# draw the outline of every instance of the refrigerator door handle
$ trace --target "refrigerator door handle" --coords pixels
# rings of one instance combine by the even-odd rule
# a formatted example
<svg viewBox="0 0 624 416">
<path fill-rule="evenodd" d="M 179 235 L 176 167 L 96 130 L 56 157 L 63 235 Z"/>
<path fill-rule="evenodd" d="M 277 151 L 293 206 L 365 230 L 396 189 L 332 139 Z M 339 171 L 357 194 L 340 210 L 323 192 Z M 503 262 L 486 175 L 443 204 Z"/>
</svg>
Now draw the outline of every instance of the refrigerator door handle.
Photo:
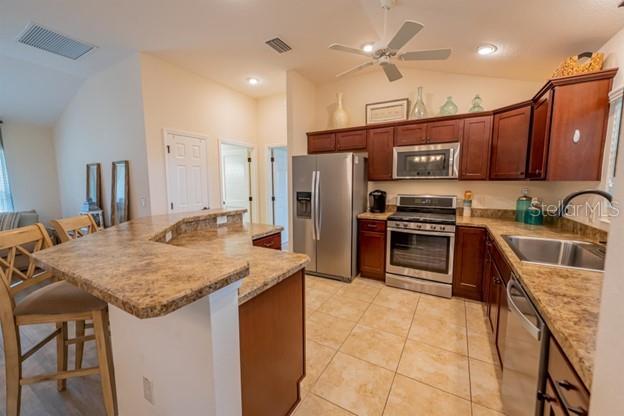
<svg viewBox="0 0 624 416">
<path fill-rule="evenodd" d="M 316 176 L 317 172 L 312 170 L 311 198 L 311 208 L 312 230 L 312 239 L 317 241 L 316 224 Z"/>
<path fill-rule="evenodd" d="M 321 233 L 322 219 L 322 215 L 320 201 L 320 171 L 316 171 L 316 187 L 315 191 L 316 201 L 316 241 L 320 240 Z"/>
</svg>

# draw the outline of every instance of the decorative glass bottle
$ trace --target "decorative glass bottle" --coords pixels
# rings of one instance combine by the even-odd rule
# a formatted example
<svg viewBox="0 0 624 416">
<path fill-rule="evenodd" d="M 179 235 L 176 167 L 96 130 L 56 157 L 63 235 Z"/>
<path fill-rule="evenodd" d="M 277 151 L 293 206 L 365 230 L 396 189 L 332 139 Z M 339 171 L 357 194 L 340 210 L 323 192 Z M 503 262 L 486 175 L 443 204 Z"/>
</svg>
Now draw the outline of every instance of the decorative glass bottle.
<svg viewBox="0 0 624 416">
<path fill-rule="evenodd" d="M 348 126 L 348 116 L 347 112 L 343 109 L 343 93 L 337 93 L 337 107 L 332 116 L 332 124 L 333 128 L 342 128 Z"/>
<path fill-rule="evenodd" d="M 451 96 L 449 96 L 444 104 L 440 109 L 440 115 L 444 116 L 447 115 L 452 115 L 457 114 L 458 110 L 457 106 L 453 101 Z"/>
<path fill-rule="evenodd" d="M 482 100 L 478 93 L 476 94 L 472 101 L 472 105 L 468 111 L 471 113 L 484 111 L 484 109 L 482 105 Z"/>
<path fill-rule="evenodd" d="M 427 111 L 422 97 L 423 87 L 418 87 L 417 94 L 417 98 L 415 102 L 412 107 L 409 119 L 421 119 L 427 117 Z"/>
</svg>

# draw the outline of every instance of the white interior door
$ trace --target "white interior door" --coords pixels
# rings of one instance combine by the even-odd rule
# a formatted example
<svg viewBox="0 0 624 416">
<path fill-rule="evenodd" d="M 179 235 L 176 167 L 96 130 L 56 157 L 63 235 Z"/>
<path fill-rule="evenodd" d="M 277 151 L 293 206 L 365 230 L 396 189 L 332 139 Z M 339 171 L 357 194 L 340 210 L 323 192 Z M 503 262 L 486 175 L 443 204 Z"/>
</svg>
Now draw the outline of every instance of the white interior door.
<svg viewBox="0 0 624 416">
<path fill-rule="evenodd" d="M 199 138 L 169 133 L 166 137 L 167 167 L 167 190 L 169 206 L 169 212 L 180 212 L 197 211 L 209 207 L 207 147 L 206 141 Z"/>
<path fill-rule="evenodd" d="M 243 222 L 251 222 L 250 219 L 253 218 L 252 205 L 251 172 L 251 151 L 248 147 L 237 145 L 222 143 L 220 148 L 221 154 L 221 167 L 223 208 L 244 208 L 248 210 L 243 217 Z"/>
<path fill-rule="evenodd" d="M 282 233 L 282 245 L 287 247 L 288 241 L 288 154 L 287 147 L 273 147 L 271 150 L 271 180 L 272 184 L 271 188 L 272 194 L 272 218 L 273 224 L 282 226 L 284 229 Z"/>
</svg>

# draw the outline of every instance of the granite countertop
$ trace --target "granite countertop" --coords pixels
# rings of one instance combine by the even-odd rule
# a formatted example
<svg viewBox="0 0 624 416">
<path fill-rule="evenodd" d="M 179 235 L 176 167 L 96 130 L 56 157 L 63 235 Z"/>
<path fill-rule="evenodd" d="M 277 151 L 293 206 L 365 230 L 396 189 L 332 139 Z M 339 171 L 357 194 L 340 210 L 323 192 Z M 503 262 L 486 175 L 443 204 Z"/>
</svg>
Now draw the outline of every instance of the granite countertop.
<svg viewBox="0 0 624 416">
<path fill-rule="evenodd" d="M 487 228 L 500 251 L 504 254 L 513 270 L 538 308 L 548 327 L 588 389 L 591 389 L 596 340 L 603 278 L 604 273 L 542 265 L 523 263 L 504 240 L 503 235 L 522 235 L 540 237 L 585 240 L 577 235 L 560 231 L 556 226 L 537 226 L 518 223 L 511 220 L 479 217 L 457 217 L 457 224 L 463 226 L 474 226 Z"/>
<path fill-rule="evenodd" d="M 358 219 L 375 220 L 385 221 L 389 218 L 388 217 L 395 213 L 395 211 L 386 211 L 382 213 L 377 213 L 367 212 L 369 211 L 358 214 L 357 217 Z"/>
<path fill-rule="evenodd" d="M 305 267 L 309 260 L 306 255 L 253 246 L 252 240 L 273 234 L 283 228 L 269 225 L 253 224 L 246 224 L 213 230 L 197 231 L 184 234 L 171 240 L 169 244 L 195 251 L 200 251 L 230 258 L 249 261 L 249 275 L 243 278 L 239 293 L 239 305 L 244 303 L 298 271 Z"/>
<path fill-rule="evenodd" d="M 249 275 L 249 260 L 227 248 L 236 246 L 241 233 L 231 241 L 226 234 L 218 238 L 224 249 L 218 252 L 198 256 L 196 251 L 166 243 L 167 239 L 175 240 L 185 235 L 216 228 L 219 217 L 227 220 L 227 227 L 217 228 L 242 228 L 241 217 L 245 210 L 229 210 L 215 209 L 196 213 L 174 214 L 141 218 L 35 253 L 34 258 L 38 265 L 52 271 L 59 277 L 81 288 L 91 294 L 141 319 L 163 316 Z M 266 227 L 254 225 L 246 228 L 245 234 L 248 244 L 256 232 L 258 238 L 272 233 Z M 265 253 L 265 262 L 279 266 L 280 253 Z M 215 229 L 214 238 L 219 236 Z"/>
</svg>

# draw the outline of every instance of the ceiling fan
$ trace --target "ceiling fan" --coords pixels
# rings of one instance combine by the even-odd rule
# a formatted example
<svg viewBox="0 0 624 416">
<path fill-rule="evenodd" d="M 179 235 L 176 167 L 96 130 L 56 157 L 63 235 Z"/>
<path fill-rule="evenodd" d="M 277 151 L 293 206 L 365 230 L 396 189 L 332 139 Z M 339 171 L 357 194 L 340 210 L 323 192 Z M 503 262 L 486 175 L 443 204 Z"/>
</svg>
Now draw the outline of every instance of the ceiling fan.
<svg viewBox="0 0 624 416">
<path fill-rule="evenodd" d="M 371 58 L 371 60 L 336 75 L 336 77 L 341 77 L 361 70 L 372 65 L 377 64 L 381 66 L 390 82 L 403 78 L 397 66 L 391 61 L 396 57 L 403 61 L 443 60 L 448 59 L 451 53 L 451 49 L 441 49 L 414 51 L 400 53 L 400 49 L 408 43 L 424 26 L 418 22 L 406 20 L 391 40 L 383 47 L 376 49 L 373 48 L 369 51 L 336 43 L 331 44 L 329 48 L 333 50 L 338 51 L 365 56 Z M 397 0 L 380 0 L 381 6 L 384 10 L 384 32 L 383 41 L 386 41 L 386 36 L 388 12 L 395 4 Z"/>
</svg>

